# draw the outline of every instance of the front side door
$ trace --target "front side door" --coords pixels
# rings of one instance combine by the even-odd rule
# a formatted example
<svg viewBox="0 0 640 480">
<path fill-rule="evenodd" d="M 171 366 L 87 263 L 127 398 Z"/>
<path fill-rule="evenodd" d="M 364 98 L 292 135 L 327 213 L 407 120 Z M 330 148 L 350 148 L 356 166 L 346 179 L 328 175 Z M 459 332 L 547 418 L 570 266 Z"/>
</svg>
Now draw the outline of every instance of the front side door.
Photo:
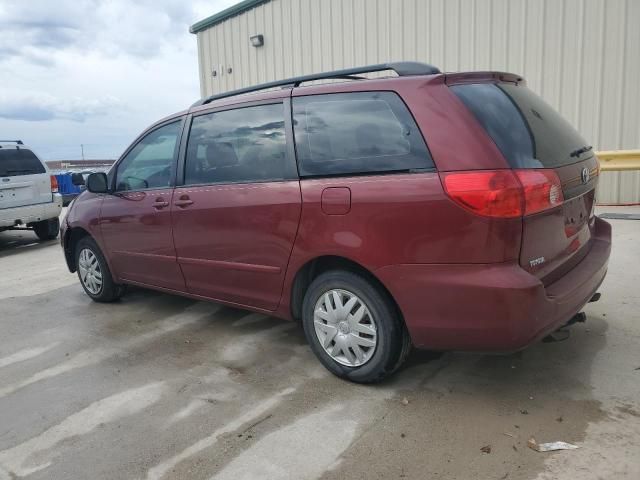
<svg viewBox="0 0 640 480">
<path fill-rule="evenodd" d="M 171 207 L 176 160 L 184 120 L 177 120 L 159 127 L 145 135 L 125 156 L 116 167 L 112 194 L 106 195 L 101 209 L 101 229 L 104 243 L 117 277 L 129 281 L 181 291 L 185 288 L 184 279 L 177 263 L 172 234 Z"/>
<path fill-rule="evenodd" d="M 287 138 L 290 127 L 285 128 L 285 110 L 283 102 L 249 106 L 193 116 L 186 150 L 183 171 L 180 175 L 183 185 L 176 187 L 172 208 L 176 252 L 190 293 L 267 310 L 275 310 L 279 302 L 287 266 L 297 230 L 301 206 L 301 197 L 294 157 L 287 147 Z"/>
</svg>

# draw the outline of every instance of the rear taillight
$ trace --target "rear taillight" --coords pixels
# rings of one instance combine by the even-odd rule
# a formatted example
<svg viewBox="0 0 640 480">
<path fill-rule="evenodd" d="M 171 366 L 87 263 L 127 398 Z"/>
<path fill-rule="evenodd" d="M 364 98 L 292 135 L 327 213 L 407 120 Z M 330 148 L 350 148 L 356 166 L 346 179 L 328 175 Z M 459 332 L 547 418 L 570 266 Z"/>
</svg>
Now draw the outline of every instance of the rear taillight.
<svg viewBox="0 0 640 480">
<path fill-rule="evenodd" d="M 51 192 L 54 193 L 58 193 L 59 190 L 58 183 L 56 176 L 52 175 L 50 176 Z"/>
<path fill-rule="evenodd" d="M 554 207 L 561 204 L 564 199 L 561 185 L 558 175 L 552 170 L 548 170 L 541 169 L 537 170 L 514 170 L 523 188 L 525 202 L 524 215 L 531 215 Z"/>
<path fill-rule="evenodd" d="M 494 217 L 502 217 L 506 218 L 522 216 L 522 187 L 511 170 L 496 170 L 490 171 L 456 172 L 441 174 L 446 192 L 452 199 L 465 208 L 480 215 Z"/>
<path fill-rule="evenodd" d="M 561 204 L 563 200 L 561 185 L 557 175 L 552 170 L 495 170 L 491 171 L 471 171 L 440 173 L 446 193 L 457 203 L 466 209 L 477 214 L 490 217 L 511 218 L 533 214 Z"/>
</svg>

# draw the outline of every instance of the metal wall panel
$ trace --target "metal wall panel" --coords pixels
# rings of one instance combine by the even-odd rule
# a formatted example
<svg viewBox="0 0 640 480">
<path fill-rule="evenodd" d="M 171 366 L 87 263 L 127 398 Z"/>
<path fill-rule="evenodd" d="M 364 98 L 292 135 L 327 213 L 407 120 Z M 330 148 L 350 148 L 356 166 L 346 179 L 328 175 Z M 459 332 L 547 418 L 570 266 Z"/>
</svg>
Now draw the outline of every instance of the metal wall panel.
<svg viewBox="0 0 640 480">
<path fill-rule="evenodd" d="M 432 63 L 447 71 L 486 69 L 511 71 L 523 75 L 531 88 L 556 108 L 599 150 L 640 149 L 640 0 L 273 0 L 198 33 L 201 94 L 206 95 L 290 76 L 393 60 L 414 60 Z M 640 202 L 640 172 L 607 172 L 602 174 L 599 201 L 603 203 Z M 249 35 L 264 34 L 265 46 L 257 48 L 250 46 Z"/>
</svg>

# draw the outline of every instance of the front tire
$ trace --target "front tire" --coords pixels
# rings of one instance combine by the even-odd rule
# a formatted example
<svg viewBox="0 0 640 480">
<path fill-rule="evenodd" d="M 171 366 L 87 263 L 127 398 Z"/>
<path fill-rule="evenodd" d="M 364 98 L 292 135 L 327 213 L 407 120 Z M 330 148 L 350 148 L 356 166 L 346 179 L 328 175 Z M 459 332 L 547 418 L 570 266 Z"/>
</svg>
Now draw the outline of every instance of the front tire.
<svg viewBox="0 0 640 480">
<path fill-rule="evenodd" d="M 58 217 L 50 219 L 41 221 L 33 224 L 33 228 L 35 233 L 41 241 L 54 240 L 59 234 L 60 226 Z"/>
<path fill-rule="evenodd" d="M 76 247 L 75 258 L 78 277 L 85 292 L 91 299 L 97 302 L 112 302 L 120 298 L 125 293 L 125 285 L 115 284 L 104 256 L 95 241 L 90 237 L 84 237 L 78 243 Z"/>
<path fill-rule="evenodd" d="M 399 368 L 405 359 L 410 349 L 410 340 L 400 314 L 387 293 L 381 288 L 359 274 L 347 271 L 333 270 L 321 274 L 311 283 L 304 297 L 302 321 L 306 337 L 313 351 L 323 365 L 336 376 L 358 383 L 370 383 L 379 382 Z"/>
</svg>

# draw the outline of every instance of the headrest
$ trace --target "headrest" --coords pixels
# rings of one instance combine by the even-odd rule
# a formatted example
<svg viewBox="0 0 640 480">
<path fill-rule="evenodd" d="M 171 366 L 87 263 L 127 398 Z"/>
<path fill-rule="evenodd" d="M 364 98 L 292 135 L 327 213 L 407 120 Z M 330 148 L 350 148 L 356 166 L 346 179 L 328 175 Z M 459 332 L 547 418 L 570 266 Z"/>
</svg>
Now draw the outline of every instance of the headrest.
<svg viewBox="0 0 640 480">
<path fill-rule="evenodd" d="M 224 142 L 216 142 L 214 143 L 209 143 L 206 147 L 205 155 L 208 163 L 215 166 L 216 168 L 232 166 L 238 165 L 238 159 L 235 150 L 231 144 Z"/>
</svg>

